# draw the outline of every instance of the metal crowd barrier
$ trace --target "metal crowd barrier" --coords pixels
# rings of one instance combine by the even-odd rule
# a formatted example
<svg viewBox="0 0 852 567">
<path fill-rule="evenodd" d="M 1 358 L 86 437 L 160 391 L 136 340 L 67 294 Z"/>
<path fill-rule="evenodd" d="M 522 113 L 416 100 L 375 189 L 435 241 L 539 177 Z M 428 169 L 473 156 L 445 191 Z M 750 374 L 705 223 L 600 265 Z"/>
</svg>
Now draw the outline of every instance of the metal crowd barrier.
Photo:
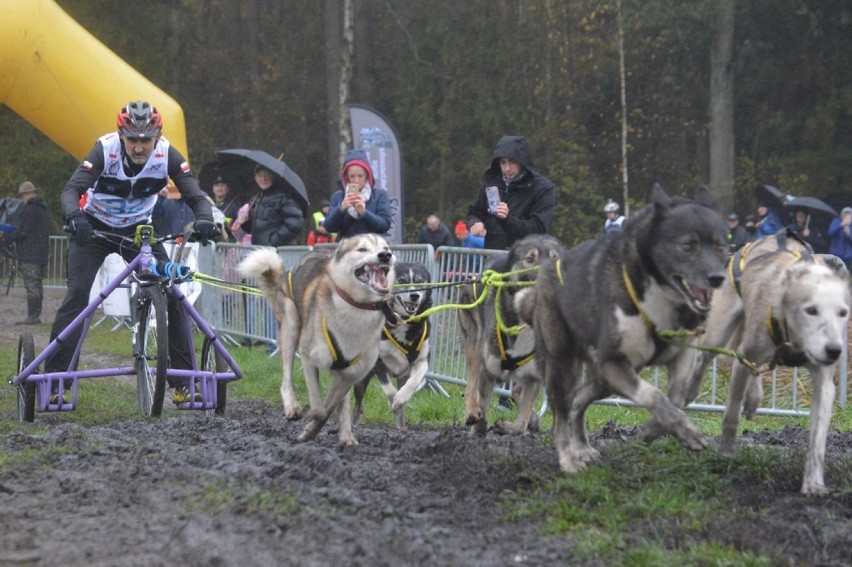
<svg viewBox="0 0 852 567">
<path fill-rule="evenodd" d="M 276 345 L 278 330 L 274 315 L 263 297 L 244 294 L 212 286 L 206 286 L 199 299 L 199 309 L 213 328 L 234 340 L 241 339 Z M 451 284 L 433 289 L 433 306 L 458 303 L 462 284 L 480 276 L 484 265 L 490 258 L 499 257 L 507 252 L 443 246 L 436 251 L 429 245 L 392 245 L 393 250 L 399 261 L 422 263 L 428 267 L 434 282 Z M 457 309 L 445 309 L 432 314 L 431 357 L 427 379 L 433 383 L 438 381 L 466 386 L 466 366 L 462 335 Z M 764 383 L 764 403 L 758 414 L 805 416 L 810 410 L 801 393 L 811 391 L 802 384 L 810 379 L 807 371 L 776 369 Z M 232 244 L 216 244 L 199 250 L 199 271 L 226 281 L 257 285 L 253 280 L 241 278 L 235 269 L 239 262 L 255 247 Z M 719 366 L 717 357 L 708 371 L 700 398 L 688 408 L 704 411 L 723 411 L 728 388 L 729 374 Z M 66 237 L 52 237 L 46 285 L 64 287 Z M 292 269 L 311 248 L 304 246 L 290 246 L 276 249 L 286 269 Z M 845 350 L 839 363 L 838 401 L 845 406 L 849 399 L 847 354 Z M 667 378 L 664 368 L 655 367 L 644 371 L 645 378 L 664 390 Z M 598 403 L 631 405 L 631 401 L 621 398 L 609 398 Z M 337 245 L 319 245 L 314 248 L 333 248 Z"/>
</svg>

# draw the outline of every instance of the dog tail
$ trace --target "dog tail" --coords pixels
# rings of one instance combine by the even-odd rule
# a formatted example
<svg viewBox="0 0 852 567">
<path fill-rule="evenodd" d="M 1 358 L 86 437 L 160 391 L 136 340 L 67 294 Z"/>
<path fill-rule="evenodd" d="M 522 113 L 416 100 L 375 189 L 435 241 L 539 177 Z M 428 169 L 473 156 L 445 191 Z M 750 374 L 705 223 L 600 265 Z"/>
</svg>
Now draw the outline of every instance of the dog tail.
<svg viewBox="0 0 852 567">
<path fill-rule="evenodd" d="M 241 275 L 248 277 L 255 278 L 264 294 L 271 304 L 276 305 L 277 295 L 283 292 L 279 283 L 284 274 L 284 270 L 280 259 L 275 249 L 265 247 L 252 252 L 239 263 L 238 270 Z"/>
</svg>

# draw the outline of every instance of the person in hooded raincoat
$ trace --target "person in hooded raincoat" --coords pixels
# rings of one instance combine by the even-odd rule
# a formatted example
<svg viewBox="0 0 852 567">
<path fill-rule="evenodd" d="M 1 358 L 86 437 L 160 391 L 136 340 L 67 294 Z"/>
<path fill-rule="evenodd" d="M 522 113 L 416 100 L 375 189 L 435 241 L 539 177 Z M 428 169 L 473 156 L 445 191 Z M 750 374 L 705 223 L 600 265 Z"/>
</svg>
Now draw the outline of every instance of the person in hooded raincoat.
<svg viewBox="0 0 852 567">
<path fill-rule="evenodd" d="M 527 140 L 520 136 L 503 136 L 493 151 L 490 167 L 483 173 L 482 184 L 476 198 L 468 207 L 467 225 L 471 235 L 484 237 L 486 249 L 508 249 L 517 241 L 530 234 L 546 234 L 550 224 L 555 205 L 555 185 L 534 168 Z M 493 209 L 489 208 L 488 191 L 495 187 L 499 194 L 499 204 Z"/>
</svg>

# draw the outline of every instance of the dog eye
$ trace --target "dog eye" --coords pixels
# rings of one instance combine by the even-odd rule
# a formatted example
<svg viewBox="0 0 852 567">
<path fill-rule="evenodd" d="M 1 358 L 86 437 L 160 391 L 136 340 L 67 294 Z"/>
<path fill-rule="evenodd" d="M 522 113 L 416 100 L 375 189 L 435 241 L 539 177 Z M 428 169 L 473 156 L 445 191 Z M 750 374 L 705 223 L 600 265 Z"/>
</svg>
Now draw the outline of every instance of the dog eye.
<svg viewBox="0 0 852 567">
<path fill-rule="evenodd" d="M 848 316 L 848 310 L 843 309 L 838 313 L 839 317 L 844 318 Z"/>
<path fill-rule="evenodd" d="M 805 308 L 805 313 L 809 315 L 814 316 L 818 314 L 818 309 L 815 307 L 812 306 Z"/>
</svg>

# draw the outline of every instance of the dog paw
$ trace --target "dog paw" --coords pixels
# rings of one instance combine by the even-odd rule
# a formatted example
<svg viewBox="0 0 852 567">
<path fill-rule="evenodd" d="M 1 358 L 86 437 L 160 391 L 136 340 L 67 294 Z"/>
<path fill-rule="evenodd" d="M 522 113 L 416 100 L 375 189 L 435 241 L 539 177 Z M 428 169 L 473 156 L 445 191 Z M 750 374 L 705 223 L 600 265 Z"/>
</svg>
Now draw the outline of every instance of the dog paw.
<svg viewBox="0 0 852 567">
<path fill-rule="evenodd" d="M 675 428 L 673 433 L 680 443 L 686 448 L 692 451 L 704 451 L 710 444 L 710 438 L 691 424 L 688 424 L 684 426 Z"/>
<path fill-rule="evenodd" d="M 306 442 L 311 440 L 315 438 L 321 427 L 322 423 L 312 420 L 304 427 L 302 431 L 297 438 L 297 442 Z"/>
<path fill-rule="evenodd" d="M 289 421 L 295 421 L 301 419 L 303 416 L 303 411 L 301 407 L 297 403 L 296 405 L 288 408 L 285 404 L 284 410 L 284 414 L 285 418 Z"/>
<path fill-rule="evenodd" d="M 356 446 L 359 444 L 356 438 L 352 435 L 345 436 L 341 435 L 339 438 L 339 444 L 342 446 L 350 446 L 348 447 Z"/>
<path fill-rule="evenodd" d="M 583 460 L 576 458 L 576 456 L 571 450 L 558 451 L 558 460 L 560 468 L 563 472 L 570 473 L 576 473 L 586 468 L 586 464 Z"/>
<path fill-rule="evenodd" d="M 826 486 L 821 482 L 813 481 L 808 481 L 806 480 L 803 484 L 801 488 L 801 494 L 808 496 L 823 496 L 828 494 L 828 490 Z"/>
<path fill-rule="evenodd" d="M 483 421 L 481 414 L 475 414 L 471 413 L 466 416 L 465 425 L 469 426 L 473 426 L 478 424 Z"/>
<path fill-rule="evenodd" d="M 735 440 L 731 439 L 727 439 L 723 436 L 718 446 L 717 452 L 720 456 L 724 457 L 729 458 L 733 457 L 736 453 L 736 444 Z"/>
<path fill-rule="evenodd" d="M 574 447 L 571 452 L 573 453 L 575 460 L 576 460 L 584 464 L 600 460 L 600 452 L 588 445 L 585 445 L 580 447 Z"/>
</svg>

